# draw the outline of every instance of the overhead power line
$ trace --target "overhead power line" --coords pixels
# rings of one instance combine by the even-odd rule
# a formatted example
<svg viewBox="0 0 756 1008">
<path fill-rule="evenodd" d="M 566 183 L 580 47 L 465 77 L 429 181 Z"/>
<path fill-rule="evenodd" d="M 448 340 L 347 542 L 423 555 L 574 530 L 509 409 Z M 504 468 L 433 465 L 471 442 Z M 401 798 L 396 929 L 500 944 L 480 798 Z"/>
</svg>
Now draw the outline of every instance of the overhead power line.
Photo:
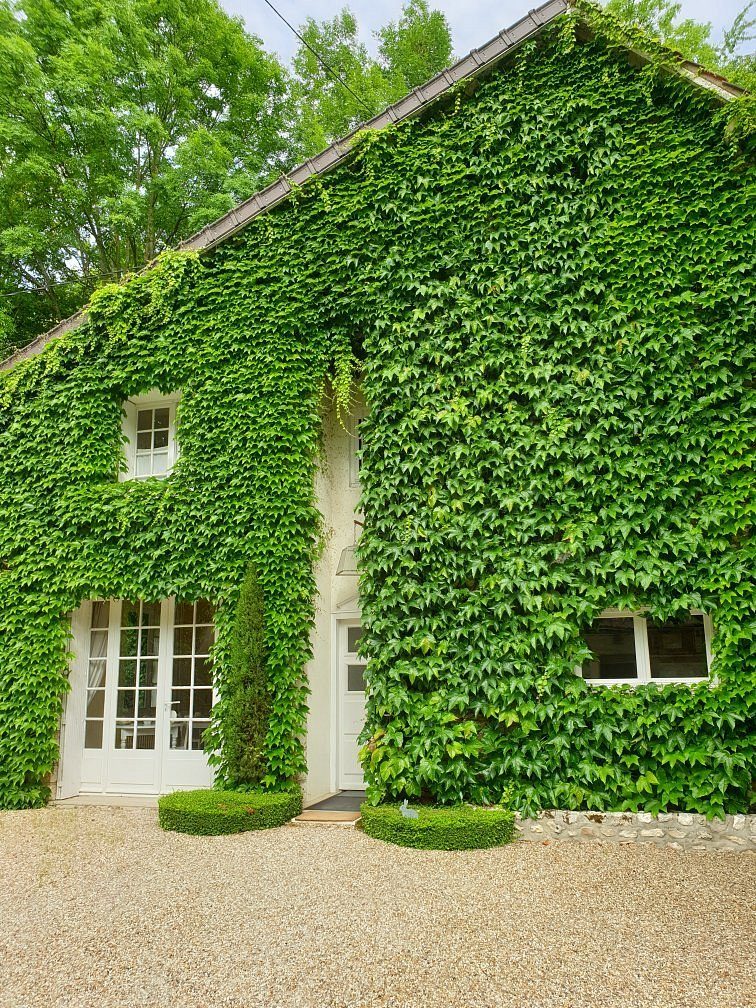
<svg viewBox="0 0 756 1008">
<path fill-rule="evenodd" d="M 267 5 L 286 25 L 302 43 L 315 57 L 327 72 L 351 94 L 355 99 L 369 115 L 373 115 L 373 110 L 354 91 L 332 66 L 327 62 L 289 21 L 284 16 L 274 5 L 270 0 L 263 0 Z"/>
</svg>

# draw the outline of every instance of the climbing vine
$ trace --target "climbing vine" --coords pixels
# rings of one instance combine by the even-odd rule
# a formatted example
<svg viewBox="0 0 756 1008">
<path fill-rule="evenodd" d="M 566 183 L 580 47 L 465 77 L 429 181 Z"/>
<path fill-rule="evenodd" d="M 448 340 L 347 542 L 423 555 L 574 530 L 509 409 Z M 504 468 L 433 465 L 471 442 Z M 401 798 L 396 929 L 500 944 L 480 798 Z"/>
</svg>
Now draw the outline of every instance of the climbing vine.
<svg viewBox="0 0 756 1008">
<path fill-rule="evenodd" d="M 55 732 L 66 681 L 67 613 L 90 597 L 210 597 L 218 604 L 217 676 L 223 681 L 239 584 L 253 562 L 265 597 L 266 672 L 271 696 L 264 787 L 279 787 L 305 770 L 302 746 L 318 520 L 313 493 L 323 384 L 332 374 L 338 410 L 347 408 L 356 352 L 370 414 L 364 423 L 363 500 L 366 522 L 360 550 L 369 692 L 365 755 L 372 799 L 424 796 L 441 803 L 506 801 L 519 808 L 560 807 L 744 810 L 753 773 L 755 711 L 752 506 L 748 496 L 753 389 L 747 378 L 756 314 L 752 280 L 753 169 L 728 140 L 712 96 L 669 73 L 639 73 L 600 28 L 579 42 L 568 17 L 522 48 L 506 66 L 426 117 L 361 139 L 349 164 L 311 184 L 211 253 L 169 256 L 157 270 L 99 293 L 87 323 L 3 376 L 0 389 L 0 801 L 8 807 L 39 803 L 56 754 Z M 587 654 L 579 633 L 599 611 L 612 605 L 670 618 L 697 607 L 713 613 L 717 627 L 714 684 L 598 690 L 573 673 Z M 123 399 L 154 387 L 182 391 L 179 419 L 180 460 L 165 481 L 118 482 Z"/>
</svg>

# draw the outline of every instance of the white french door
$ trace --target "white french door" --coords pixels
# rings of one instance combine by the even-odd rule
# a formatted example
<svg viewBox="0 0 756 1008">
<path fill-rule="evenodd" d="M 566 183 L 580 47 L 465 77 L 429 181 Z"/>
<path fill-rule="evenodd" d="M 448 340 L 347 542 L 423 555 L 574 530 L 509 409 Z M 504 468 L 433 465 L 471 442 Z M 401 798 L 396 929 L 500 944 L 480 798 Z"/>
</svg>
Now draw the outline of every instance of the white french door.
<svg viewBox="0 0 756 1008">
<path fill-rule="evenodd" d="M 210 651 L 213 641 L 213 612 L 208 602 L 185 602 L 169 599 L 159 602 L 107 600 L 86 603 L 73 618 L 76 658 L 72 666 L 71 685 L 64 721 L 59 798 L 80 792 L 131 793 L 158 793 L 184 787 L 210 786 L 213 777 L 202 747 L 202 734 L 209 724 L 213 695 Z"/>
<path fill-rule="evenodd" d="M 362 634 L 362 626 L 358 620 L 339 623 L 339 729 L 338 788 L 346 790 L 363 790 L 365 786 L 364 777 L 358 754 L 360 747 L 358 739 L 365 722 L 365 678 L 366 660 L 357 654 L 358 644 Z"/>
</svg>

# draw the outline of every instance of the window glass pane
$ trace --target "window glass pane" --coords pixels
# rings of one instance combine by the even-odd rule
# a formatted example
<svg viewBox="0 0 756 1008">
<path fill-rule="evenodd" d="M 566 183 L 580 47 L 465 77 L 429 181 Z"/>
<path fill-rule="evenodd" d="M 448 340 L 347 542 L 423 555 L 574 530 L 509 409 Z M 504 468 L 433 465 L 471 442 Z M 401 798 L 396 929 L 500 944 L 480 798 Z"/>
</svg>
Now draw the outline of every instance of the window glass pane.
<svg viewBox="0 0 756 1008">
<path fill-rule="evenodd" d="M 188 749 L 189 727 L 188 722 L 172 721 L 170 725 L 170 749 Z"/>
<path fill-rule="evenodd" d="M 157 449 L 168 447 L 168 432 L 167 428 L 162 430 L 155 430 L 153 438 L 153 447 Z"/>
<path fill-rule="evenodd" d="M 96 688 L 104 686 L 106 673 L 106 663 L 104 659 L 101 660 L 94 660 L 89 662 L 88 677 L 88 686 L 91 688 Z"/>
<path fill-rule="evenodd" d="M 151 455 L 138 455 L 136 459 L 136 476 L 147 476 L 151 475 Z"/>
<path fill-rule="evenodd" d="M 154 412 L 154 426 L 156 429 L 161 428 L 167 428 L 169 423 L 169 409 L 166 407 L 156 408 Z"/>
<path fill-rule="evenodd" d="M 205 718 L 209 717 L 212 706 L 212 690 L 208 689 L 198 689 L 194 691 L 193 712 L 193 717 Z"/>
<path fill-rule="evenodd" d="M 152 471 L 155 475 L 167 472 L 168 466 L 168 456 L 166 452 L 155 452 L 153 455 Z"/>
<path fill-rule="evenodd" d="M 149 431 L 143 431 L 137 433 L 137 449 L 142 451 L 146 450 L 149 451 L 152 446 L 152 433 Z"/>
<path fill-rule="evenodd" d="M 208 722 L 194 722 L 192 726 L 192 750 L 203 750 L 203 743 L 202 736 L 204 732 L 208 727 Z"/>
<path fill-rule="evenodd" d="M 144 409 L 142 410 L 138 410 L 137 415 L 137 430 L 139 431 L 150 430 L 152 426 L 153 412 L 151 409 Z"/>
<path fill-rule="evenodd" d="M 119 686 L 132 686 L 136 685 L 136 680 L 137 664 L 136 660 L 123 659 L 119 661 Z"/>
<path fill-rule="evenodd" d="M 173 662 L 173 685 L 178 686 L 191 686 L 192 664 L 192 659 L 188 657 L 186 658 L 175 658 Z"/>
<path fill-rule="evenodd" d="M 350 692 L 363 692 L 365 689 L 365 677 L 364 679 L 365 666 L 361 665 L 353 665 L 349 664 L 347 670 L 347 690 Z"/>
<path fill-rule="evenodd" d="M 648 621 L 648 640 L 651 669 L 651 676 L 655 678 L 704 678 L 708 674 L 703 616 L 691 616 L 682 621 L 659 624 Z"/>
<path fill-rule="evenodd" d="M 637 675 L 633 618 L 621 617 L 619 618 L 602 618 L 595 620 L 591 627 L 584 633 L 583 638 L 594 655 L 593 659 L 583 665 L 582 675 L 587 679 L 635 679 Z"/>
<path fill-rule="evenodd" d="M 192 651 L 193 632 L 191 627 L 179 627 L 174 629 L 174 655 L 190 655 Z"/>
<path fill-rule="evenodd" d="M 212 604 L 207 600 L 201 599 L 197 601 L 196 622 L 199 624 L 212 624 L 214 617 L 214 610 Z"/>
<path fill-rule="evenodd" d="M 85 731 L 85 748 L 92 749 L 101 749 L 103 737 L 103 722 L 95 720 L 87 720 Z"/>
<path fill-rule="evenodd" d="M 129 689 L 119 689 L 117 699 L 117 717 L 121 718 L 134 717 L 135 703 L 135 690 Z"/>
<path fill-rule="evenodd" d="M 199 657 L 195 659 L 194 676 L 194 684 L 198 686 L 212 686 L 212 662 L 207 658 Z"/>
<path fill-rule="evenodd" d="M 177 601 L 175 605 L 175 610 L 174 621 L 176 625 L 186 625 L 193 623 L 194 607 L 193 602 Z"/>
<path fill-rule="evenodd" d="M 213 628 L 210 626 L 197 627 L 196 632 L 195 653 L 199 655 L 207 655 L 213 644 Z"/>
<path fill-rule="evenodd" d="M 347 649 L 349 653 L 357 653 L 358 644 L 363 634 L 363 629 L 360 625 L 353 627 L 348 627 L 347 632 Z"/>
<path fill-rule="evenodd" d="M 86 713 L 88 718 L 102 718 L 104 715 L 104 689 L 89 690 L 87 697 L 87 709 Z"/>
<path fill-rule="evenodd" d="M 107 629 L 109 622 L 109 603 L 106 601 L 95 601 L 92 605 L 92 617 L 91 624 L 92 628 L 103 628 Z"/>
</svg>

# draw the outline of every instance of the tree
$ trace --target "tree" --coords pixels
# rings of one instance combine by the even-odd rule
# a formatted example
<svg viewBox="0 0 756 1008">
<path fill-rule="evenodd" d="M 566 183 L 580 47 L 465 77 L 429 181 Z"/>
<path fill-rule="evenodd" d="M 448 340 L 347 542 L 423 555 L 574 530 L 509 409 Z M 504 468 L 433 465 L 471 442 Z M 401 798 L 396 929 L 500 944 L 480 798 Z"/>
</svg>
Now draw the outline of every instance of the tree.
<svg viewBox="0 0 756 1008">
<path fill-rule="evenodd" d="M 353 13 L 346 7 L 331 20 L 320 22 L 310 19 L 300 28 L 307 45 L 301 45 L 293 60 L 293 97 L 297 111 L 294 138 L 299 156 L 307 158 L 349 131 L 449 65 L 452 53 L 451 34 L 444 15 L 439 11 L 429 9 L 427 0 L 407 0 L 398 22 L 389 24 L 375 33 L 379 44 L 377 57 L 373 58 L 360 40 L 358 24 Z M 344 82 L 335 80 L 333 70 Z"/>
<path fill-rule="evenodd" d="M 267 682 L 265 658 L 264 597 L 255 568 L 250 566 L 241 587 L 233 623 L 222 702 L 220 706 L 222 723 L 220 729 L 222 752 L 221 763 L 226 784 L 234 788 L 254 787 L 259 784 L 266 771 L 263 754 L 270 710 L 270 699 Z"/>
<path fill-rule="evenodd" d="M 99 282 L 114 280 L 151 260 L 162 248 L 172 245 L 250 194 L 285 163 L 286 75 L 280 63 L 212 0 L 0 0 L 0 297 L 22 288 L 30 293 L 2 298 L 10 308 L 0 322 L 0 339 L 20 345 L 81 305 Z"/>
<path fill-rule="evenodd" d="M 751 89 L 753 85 L 754 55 L 738 55 L 741 47 L 755 38 L 756 18 L 749 16 L 754 4 L 752 0 L 737 14 L 732 24 L 723 34 L 722 41 L 717 45 L 712 38 L 712 26 L 710 22 L 698 22 L 692 19 L 680 19 L 681 3 L 674 0 L 607 0 L 606 9 L 620 20 L 642 28 L 671 48 L 712 70 L 718 70 L 734 82 Z"/>
</svg>

